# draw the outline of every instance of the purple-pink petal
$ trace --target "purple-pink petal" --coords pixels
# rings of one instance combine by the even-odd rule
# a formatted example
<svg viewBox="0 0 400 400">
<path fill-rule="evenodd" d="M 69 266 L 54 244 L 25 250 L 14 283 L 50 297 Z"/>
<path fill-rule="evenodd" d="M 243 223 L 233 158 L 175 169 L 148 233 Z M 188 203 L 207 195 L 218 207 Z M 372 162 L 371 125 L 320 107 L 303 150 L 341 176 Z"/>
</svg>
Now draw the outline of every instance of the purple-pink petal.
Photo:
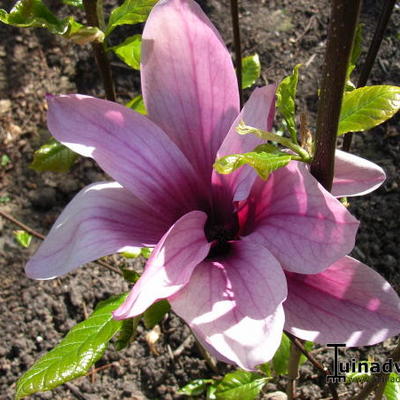
<svg viewBox="0 0 400 400">
<path fill-rule="evenodd" d="M 196 208 L 206 208 L 208 200 L 204 198 L 204 190 L 192 166 L 182 153 L 161 129 L 144 116 L 116 103 L 81 95 L 71 95 L 67 96 L 49 96 L 48 127 L 55 138 L 81 155 L 94 158 L 103 170 L 153 209 L 169 215 L 171 223 L 186 212 Z"/>
<path fill-rule="evenodd" d="M 271 359 L 280 343 L 284 319 L 282 304 L 287 295 L 285 276 L 278 262 L 267 249 L 245 240 L 232 242 L 229 254 L 223 258 L 205 261 L 196 268 L 189 283 L 179 292 L 169 300 L 174 311 L 187 322 L 195 334 L 217 358 L 228 360 L 247 370 L 253 370 L 259 364 Z"/>
<path fill-rule="evenodd" d="M 155 245 L 168 228 L 169 220 L 161 214 L 157 214 L 128 191 L 115 182 L 93 184 L 81 190 L 67 206 L 58 218 L 44 241 L 25 267 L 27 276 L 36 279 L 48 279 L 62 275 L 85 263 L 89 262 L 104 256 L 122 251 L 128 246 L 138 246 Z"/>
<path fill-rule="evenodd" d="M 315 275 L 304 275 L 292 273 L 287 273 L 288 290 L 288 297 L 284 304 L 286 318 L 285 329 L 300 338 L 323 344 L 332 343 L 345 343 L 349 346 L 359 346 L 375 344 L 400 333 L 400 299 L 389 283 L 376 272 L 362 263 L 350 257 L 344 257 L 322 272 Z"/>
<path fill-rule="evenodd" d="M 166 0 L 156 4 L 148 19 L 143 32 L 141 72 L 143 97 L 149 117 L 161 127 L 179 147 L 192 163 L 197 171 L 206 179 L 210 179 L 213 163 L 218 149 L 239 111 L 239 102 L 237 82 L 230 54 L 218 32 L 198 5 L 193 0 Z"/>
<path fill-rule="evenodd" d="M 170 228 L 157 245 L 147 263 L 144 272 L 125 301 L 113 314 L 116 319 L 124 319 L 133 317 L 139 315 L 155 302 L 173 295 L 187 284 L 195 267 L 206 258 L 210 248 L 210 244 L 205 237 L 204 226 L 207 218 L 206 214 L 200 211 L 192 211 L 182 217 Z"/>
<path fill-rule="evenodd" d="M 240 212 L 240 219 L 246 224 L 243 229 L 243 234 L 263 243 L 279 261 L 285 269 L 289 271 L 307 274 L 320 272 L 337 260 L 350 252 L 354 246 L 358 222 L 341 203 L 322 187 L 309 172 L 306 166 L 302 163 L 292 161 L 287 166 L 272 173 L 266 183 L 257 177 L 250 196 Z"/>
<path fill-rule="evenodd" d="M 343 151 L 336 150 L 334 178 L 332 189 L 332 194 L 337 197 L 344 197 L 359 196 L 367 194 L 375 190 L 385 181 L 386 177 L 384 170 L 373 162 Z"/>
</svg>

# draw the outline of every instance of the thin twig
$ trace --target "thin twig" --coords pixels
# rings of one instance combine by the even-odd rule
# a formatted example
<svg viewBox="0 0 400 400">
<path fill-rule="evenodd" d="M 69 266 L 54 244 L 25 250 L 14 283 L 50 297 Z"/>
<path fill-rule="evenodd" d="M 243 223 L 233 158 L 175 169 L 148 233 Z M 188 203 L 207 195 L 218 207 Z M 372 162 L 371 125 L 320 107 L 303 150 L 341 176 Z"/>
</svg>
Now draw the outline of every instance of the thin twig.
<svg viewBox="0 0 400 400">
<path fill-rule="evenodd" d="M 383 39 L 384 35 L 386 29 L 395 5 L 396 0 L 385 0 L 382 12 L 377 23 L 373 38 L 370 44 L 366 58 L 361 70 L 359 78 L 357 84 L 357 88 L 365 86 L 368 80 L 373 65 L 376 58 Z M 352 142 L 353 132 L 348 132 L 344 137 L 342 148 L 345 151 L 349 151 Z"/>
<path fill-rule="evenodd" d="M 93 42 L 92 45 L 97 65 L 103 82 L 106 98 L 107 100 L 114 101 L 116 100 L 114 84 L 109 60 L 103 43 Z M 100 28 L 100 23 L 98 15 L 98 11 L 100 7 L 97 0 L 83 0 L 84 7 L 87 21 L 88 25 Z"/>
<path fill-rule="evenodd" d="M 363 400 L 367 399 L 370 393 L 376 389 L 380 382 L 385 379 L 385 377 L 386 373 L 382 372 L 372 376 L 368 383 L 366 384 L 362 390 L 354 399 L 355 400 Z M 390 356 L 389 359 L 390 359 L 394 362 L 400 362 L 400 339 L 399 342 L 397 346 Z"/>
<path fill-rule="evenodd" d="M 285 333 L 288 337 L 295 345 L 306 357 L 312 364 L 315 368 L 316 368 L 326 377 L 331 374 L 330 370 L 322 365 L 319 361 L 315 359 L 311 353 L 304 347 L 300 340 L 290 333 L 286 331 L 285 332 Z M 339 400 L 339 398 L 335 385 L 331 382 L 327 381 L 327 384 L 331 392 L 333 400 Z"/>
<path fill-rule="evenodd" d="M 1 210 L 0 211 L 0 215 L 14 224 L 18 226 L 33 236 L 34 236 L 39 239 L 44 240 L 45 236 L 24 224 L 9 214 Z"/>
<path fill-rule="evenodd" d="M 359 15 L 361 0 L 332 0 L 331 16 L 327 44 L 325 55 L 324 66 L 318 109 L 316 135 L 316 148 L 314 158 L 310 170 L 316 179 L 329 191 L 331 190 L 334 172 L 334 165 L 338 124 L 346 76 L 347 69 Z"/>
<path fill-rule="evenodd" d="M 242 81 L 242 64 L 241 47 L 240 30 L 239 19 L 238 4 L 238 0 L 231 0 L 230 3 L 231 7 L 232 27 L 233 27 L 234 43 L 235 56 L 236 72 L 238 84 L 239 93 L 240 101 L 240 105 L 242 108 L 243 104 Z"/>
<path fill-rule="evenodd" d="M 202 356 L 206 362 L 209 367 L 214 373 L 219 374 L 218 367 L 217 369 L 217 364 L 215 360 L 209 353 L 199 342 L 195 336 L 193 335 L 195 339 L 195 342 Z"/>
<path fill-rule="evenodd" d="M 96 374 L 101 371 L 109 368 L 113 366 L 117 365 L 121 363 L 120 361 L 116 361 L 116 362 L 109 363 L 101 366 L 97 368 L 95 368 L 91 370 L 87 373 L 86 372 L 85 376 L 89 376 L 95 374 Z"/>
<path fill-rule="evenodd" d="M 0 211 L 0 215 L 14 224 L 18 226 L 33 236 L 41 240 L 42 240 L 46 239 L 44 235 L 36 231 L 9 214 L 1 210 Z M 101 265 L 101 266 L 122 276 L 123 275 L 121 271 L 117 268 L 113 266 L 102 260 L 96 260 L 92 262 Z"/>
</svg>

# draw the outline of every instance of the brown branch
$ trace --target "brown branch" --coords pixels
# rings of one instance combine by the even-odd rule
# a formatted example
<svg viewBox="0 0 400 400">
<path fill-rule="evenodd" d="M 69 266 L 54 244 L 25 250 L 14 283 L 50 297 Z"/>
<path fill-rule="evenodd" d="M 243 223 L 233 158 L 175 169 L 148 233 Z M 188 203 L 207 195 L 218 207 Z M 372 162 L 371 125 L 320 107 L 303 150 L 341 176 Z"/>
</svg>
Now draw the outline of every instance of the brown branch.
<svg viewBox="0 0 400 400">
<path fill-rule="evenodd" d="M 39 239 L 44 240 L 45 236 L 42 234 L 29 227 L 4 211 L 0 210 L 0 215 L 11 222 L 24 230 L 33 236 Z"/>
<path fill-rule="evenodd" d="M 234 43 L 235 56 L 236 72 L 238 84 L 240 102 L 240 106 L 243 107 L 242 78 L 242 64 L 241 47 L 240 30 L 239 19 L 238 4 L 238 0 L 231 0 L 230 3 L 231 7 L 232 27 L 233 27 Z"/>
<path fill-rule="evenodd" d="M 330 370 L 322 365 L 319 361 L 315 359 L 313 355 L 305 348 L 301 341 L 289 332 L 285 331 L 285 333 L 291 341 L 305 356 L 311 363 L 317 369 L 326 377 L 331 374 Z M 326 381 L 331 392 L 333 400 L 339 400 L 339 398 L 335 385 L 331 382 Z"/>
<path fill-rule="evenodd" d="M 318 109 L 316 135 L 316 148 L 314 157 L 311 167 L 311 172 L 318 181 L 329 191 L 331 190 L 334 172 L 334 165 L 338 124 L 347 70 L 360 9 L 361 0 L 332 0 L 331 15 L 324 65 Z"/>
<path fill-rule="evenodd" d="M 106 99 L 112 101 L 116 101 L 115 89 L 109 60 L 103 43 L 93 42 L 92 45 L 97 65 L 102 79 L 106 97 Z M 98 0 L 83 0 L 84 7 L 87 21 L 88 25 L 100 28 L 100 22 L 98 16 Z"/>
<path fill-rule="evenodd" d="M 396 0 L 385 0 L 383 9 L 378 21 L 374 34 L 373 38 L 370 44 L 366 58 L 362 68 L 360 74 L 357 84 L 357 88 L 365 86 L 367 82 L 372 69 L 372 67 L 376 58 L 383 39 L 384 35 L 386 29 L 392 13 L 396 2 Z M 348 132 L 350 133 L 345 134 L 342 147 L 343 151 L 349 151 L 352 142 L 353 132 Z"/>
<path fill-rule="evenodd" d="M 1 210 L 0 211 L 0 215 L 11 222 L 24 230 L 33 236 L 41 240 L 42 240 L 46 239 L 44 235 L 36 231 L 7 213 Z M 121 271 L 117 268 L 113 266 L 102 260 L 97 260 L 92 262 L 101 266 L 122 276 L 123 275 Z"/>
</svg>

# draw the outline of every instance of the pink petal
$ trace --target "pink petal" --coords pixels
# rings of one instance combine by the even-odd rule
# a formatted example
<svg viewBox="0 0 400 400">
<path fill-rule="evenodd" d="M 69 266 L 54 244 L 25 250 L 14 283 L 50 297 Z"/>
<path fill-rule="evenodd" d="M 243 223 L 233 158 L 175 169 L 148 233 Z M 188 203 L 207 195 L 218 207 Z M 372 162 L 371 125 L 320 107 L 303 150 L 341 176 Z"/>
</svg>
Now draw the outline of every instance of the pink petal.
<svg viewBox="0 0 400 400">
<path fill-rule="evenodd" d="M 374 163 L 360 157 L 338 150 L 336 150 L 334 178 L 332 190 L 332 194 L 337 197 L 347 197 L 364 195 L 373 191 L 379 187 L 385 181 L 386 177 L 385 173 L 382 168 Z"/>
<path fill-rule="evenodd" d="M 196 168 L 205 178 L 209 179 L 216 153 L 239 111 L 239 103 L 237 82 L 231 57 L 219 34 L 198 5 L 193 0 L 167 0 L 158 3 L 153 9 L 145 26 L 143 34 L 141 75 L 142 79 L 142 90 L 149 117 L 161 127 L 179 147 Z"/>
<path fill-rule="evenodd" d="M 337 260 L 350 252 L 354 246 L 356 232 L 359 224 L 343 205 L 324 189 L 311 175 L 304 164 L 292 161 L 289 165 L 272 173 L 267 182 L 257 179 L 247 203 L 243 207 L 239 214 L 241 224 L 246 223 L 242 234 L 251 234 L 252 240 L 259 240 L 279 261 L 286 270 L 306 274 L 320 272 Z"/>
<path fill-rule="evenodd" d="M 200 183 L 191 165 L 172 141 L 157 126 L 144 116 L 116 103 L 81 95 L 49 97 L 48 125 L 51 132 L 57 139 L 75 151 L 84 156 L 93 157 L 104 171 L 154 209 L 166 213 L 175 220 L 185 212 L 193 209 L 205 207 L 205 202 Z"/>
<path fill-rule="evenodd" d="M 251 151 L 257 146 L 265 142 L 254 135 L 239 135 L 235 129 L 242 120 L 248 125 L 260 129 L 269 131 L 272 127 L 275 111 L 275 97 L 276 85 L 269 85 L 261 88 L 256 88 L 253 92 L 240 113 L 232 125 L 217 154 L 217 158 L 232 154 L 243 153 Z M 228 196 L 234 195 L 234 201 L 238 201 L 246 199 L 253 183 L 257 175 L 252 168 L 245 166 L 229 175 L 221 175 L 214 171 L 212 177 L 214 185 L 221 190 L 227 191 Z"/>
<path fill-rule="evenodd" d="M 115 319 L 124 319 L 133 317 L 142 313 L 151 305 L 158 300 L 166 298 L 174 294 L 187 284 L 195 267 L 205 259 L 210 249 L 210 244 L 205 237 L 204 228 L 207 217 L 205 213 L 198 211 L 192 211 L 182 217 L 170 228 L 157 245 L 147 263 L 145 271 L 139 280 L 134 286 L 126 301 L 113 313 Z"/>
<path fill-rule="evenodd" d="M 174 311 L 185 320 L 202 343 L 206 343 L 208 350 L 219 359 L 228 360 L 247 370 L 253 370 L 257 365 L 270 360 L 279 346 L 284 322 L 284 314 L 282 308 L 282 302 L 286 299 L 287 291 L 284 273 L 276 259 L 264 248 L 244 240 L 237 242 L 232 242 L 229 255 L 222 259 L 208 260 L 200 264 L 195 270 L 188 285 L 169 300 Z"/>
<path fill-rule="evenodd" d="M 287 274 L 289 295 L 284 305 L 286 318 L 285 329 L 300 338 L 323 344 L 332 343 L 345 343 L 349 346 L 361 346 L 375 344 L 400 333 L 400 299 L 388 282 L 383 279 L 380 275 L 364 264 L 350 257 L 344 257 L 324 271 L 316 275 Z"/>
<path fill-rule="evenodd" d="M 107 255 L 122 251 L 128 246 L 137 246 L 154 245 L 168 228 L 168 220 L 162 215 L 156 213 L 117 183 L 95 183 L 81 190 L 67 206 L 56 221 L 45 240 L 26 266 L 26 273 L 30 278 L 39 279 L 47 279 L 65 274 L 83 264 Z"/>
</svg>

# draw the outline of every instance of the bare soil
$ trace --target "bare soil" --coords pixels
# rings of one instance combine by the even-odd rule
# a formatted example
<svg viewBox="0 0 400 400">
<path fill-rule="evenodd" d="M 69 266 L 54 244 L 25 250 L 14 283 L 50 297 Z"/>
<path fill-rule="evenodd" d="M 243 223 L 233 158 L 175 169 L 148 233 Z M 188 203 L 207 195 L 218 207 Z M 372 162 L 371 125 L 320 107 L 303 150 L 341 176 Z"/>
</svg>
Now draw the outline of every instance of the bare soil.
<svg viewBox="0 0 400 400">
<path fill-rule="evenodd" d="M 47 140 L 45 95 L 78 92 L 99 96 L 103 93 L 90 46 L 82 47 L 69 43 L 42 30 L 23 30 L 0 24 L 0 155 L 7 154 L 11 161 L 0 168 L 0 208 L 45 235 L 67 202 L 85 185 L 105 178 L 103 173 L 91 160 L 80 159 L 68 174 L 38 173 L 29 168 L 34 150 Z M 44 353 L 57 344 L 73 325 L 85 318 L 99 300 L 129 289 L 121 277 L 94 264 L 88 265 L 62 278 L 40 282 L 27 279 L 23 271 L 24 264 L 40 243 L 36 238 L 29 249 L 23 249 L 14 242 L 12 233 L 17 227 L 5 219 L 0 219 L 0 330 L 2 339 L 0 345 L 0 399 L 12 399 L 16 380 Z M 200 354 L 186 327 L 171 314 L 162 324 L 156 353 L 152 352 L 145 340 L 145 329 L 140 325 L 137 340 L 126 350 L 118 352 L 111 347 L 95 367 L 105 367 L 96 373 L 76 380 L 53 391 L 34 395 L 32 399 L 178 399 L 177 389 L 193 379 L 214 376 Z M 299 109 L 308 112 L 311 126 L 315 120 L 318 81 L 322 62 L 329 14 L 329 1 L 249 0 L 241 3 L 241 24 L 244 54 L 259 53 L 262 64 L 262 78 L 258 83 L 278 81 L 288 74 L 297 63 L 303 63 L 299 91 Z M 351 210 L 362 222 L 353 255 L 377 270 L 400 292 L 399 260 L 400 256 L 400 200 L 399 149 L 400 143 L 399 116 L 366 134 L 357 134 L 352 151 L 377 163 L 385 169 L 388 179 L 382 187 L 372 194 L 351 200 Z M 400 50 L 399 45 L 400 10 L 396 7 L 370 80 L 374 84 L 400 84 Z M 228 46 L 232 50 L 232 36 L 228 1 L 200 0 L 201 4 L 222 34 Z M 113 59 L 113 72 L 116 78 L 119 102 L 126 101 L 139 93 L 139 74 L 125 68 L 118 59 Z M 299 385 L 299 399 L 320 399 L 330 396 L 310 364 L 306 363 L 302 369 Z M 362 14 L 362 21 L 365 25 L 364 46 L 368 45 L 383 2 L 366 0 Z M 369 355 L 379 359 L 388 354 L 395 343 L 390 340 L 383 345 L 368 349 L 356 349 L 345 354 L 364 360 Z M 264 391 L 284 390 L 285 379 L 275 378 Z M 329 366 L 332 353 L 320 348 L 315 355 Z M 131 27 L 123 27 L 114 34 L 113 40 L 131 31 Z M 170 355 L 186 340 L 186 345 L 179 356 Z M 59 15 L 66 15 L 73 10 L 63 6 L 58 9 Z M 9 1 L 0 0 L 0 7 L 10 9 Z M 141 268 L 143 260 L 131 262 L 134 267 Z M 354 391 L 355 387 L 341 386 L 342 391 Z M 120 264 L 121 259 L 110 257 L 109 262 Z M 229 368 L 219 363 L 220 374 Z"/>
</svg>

